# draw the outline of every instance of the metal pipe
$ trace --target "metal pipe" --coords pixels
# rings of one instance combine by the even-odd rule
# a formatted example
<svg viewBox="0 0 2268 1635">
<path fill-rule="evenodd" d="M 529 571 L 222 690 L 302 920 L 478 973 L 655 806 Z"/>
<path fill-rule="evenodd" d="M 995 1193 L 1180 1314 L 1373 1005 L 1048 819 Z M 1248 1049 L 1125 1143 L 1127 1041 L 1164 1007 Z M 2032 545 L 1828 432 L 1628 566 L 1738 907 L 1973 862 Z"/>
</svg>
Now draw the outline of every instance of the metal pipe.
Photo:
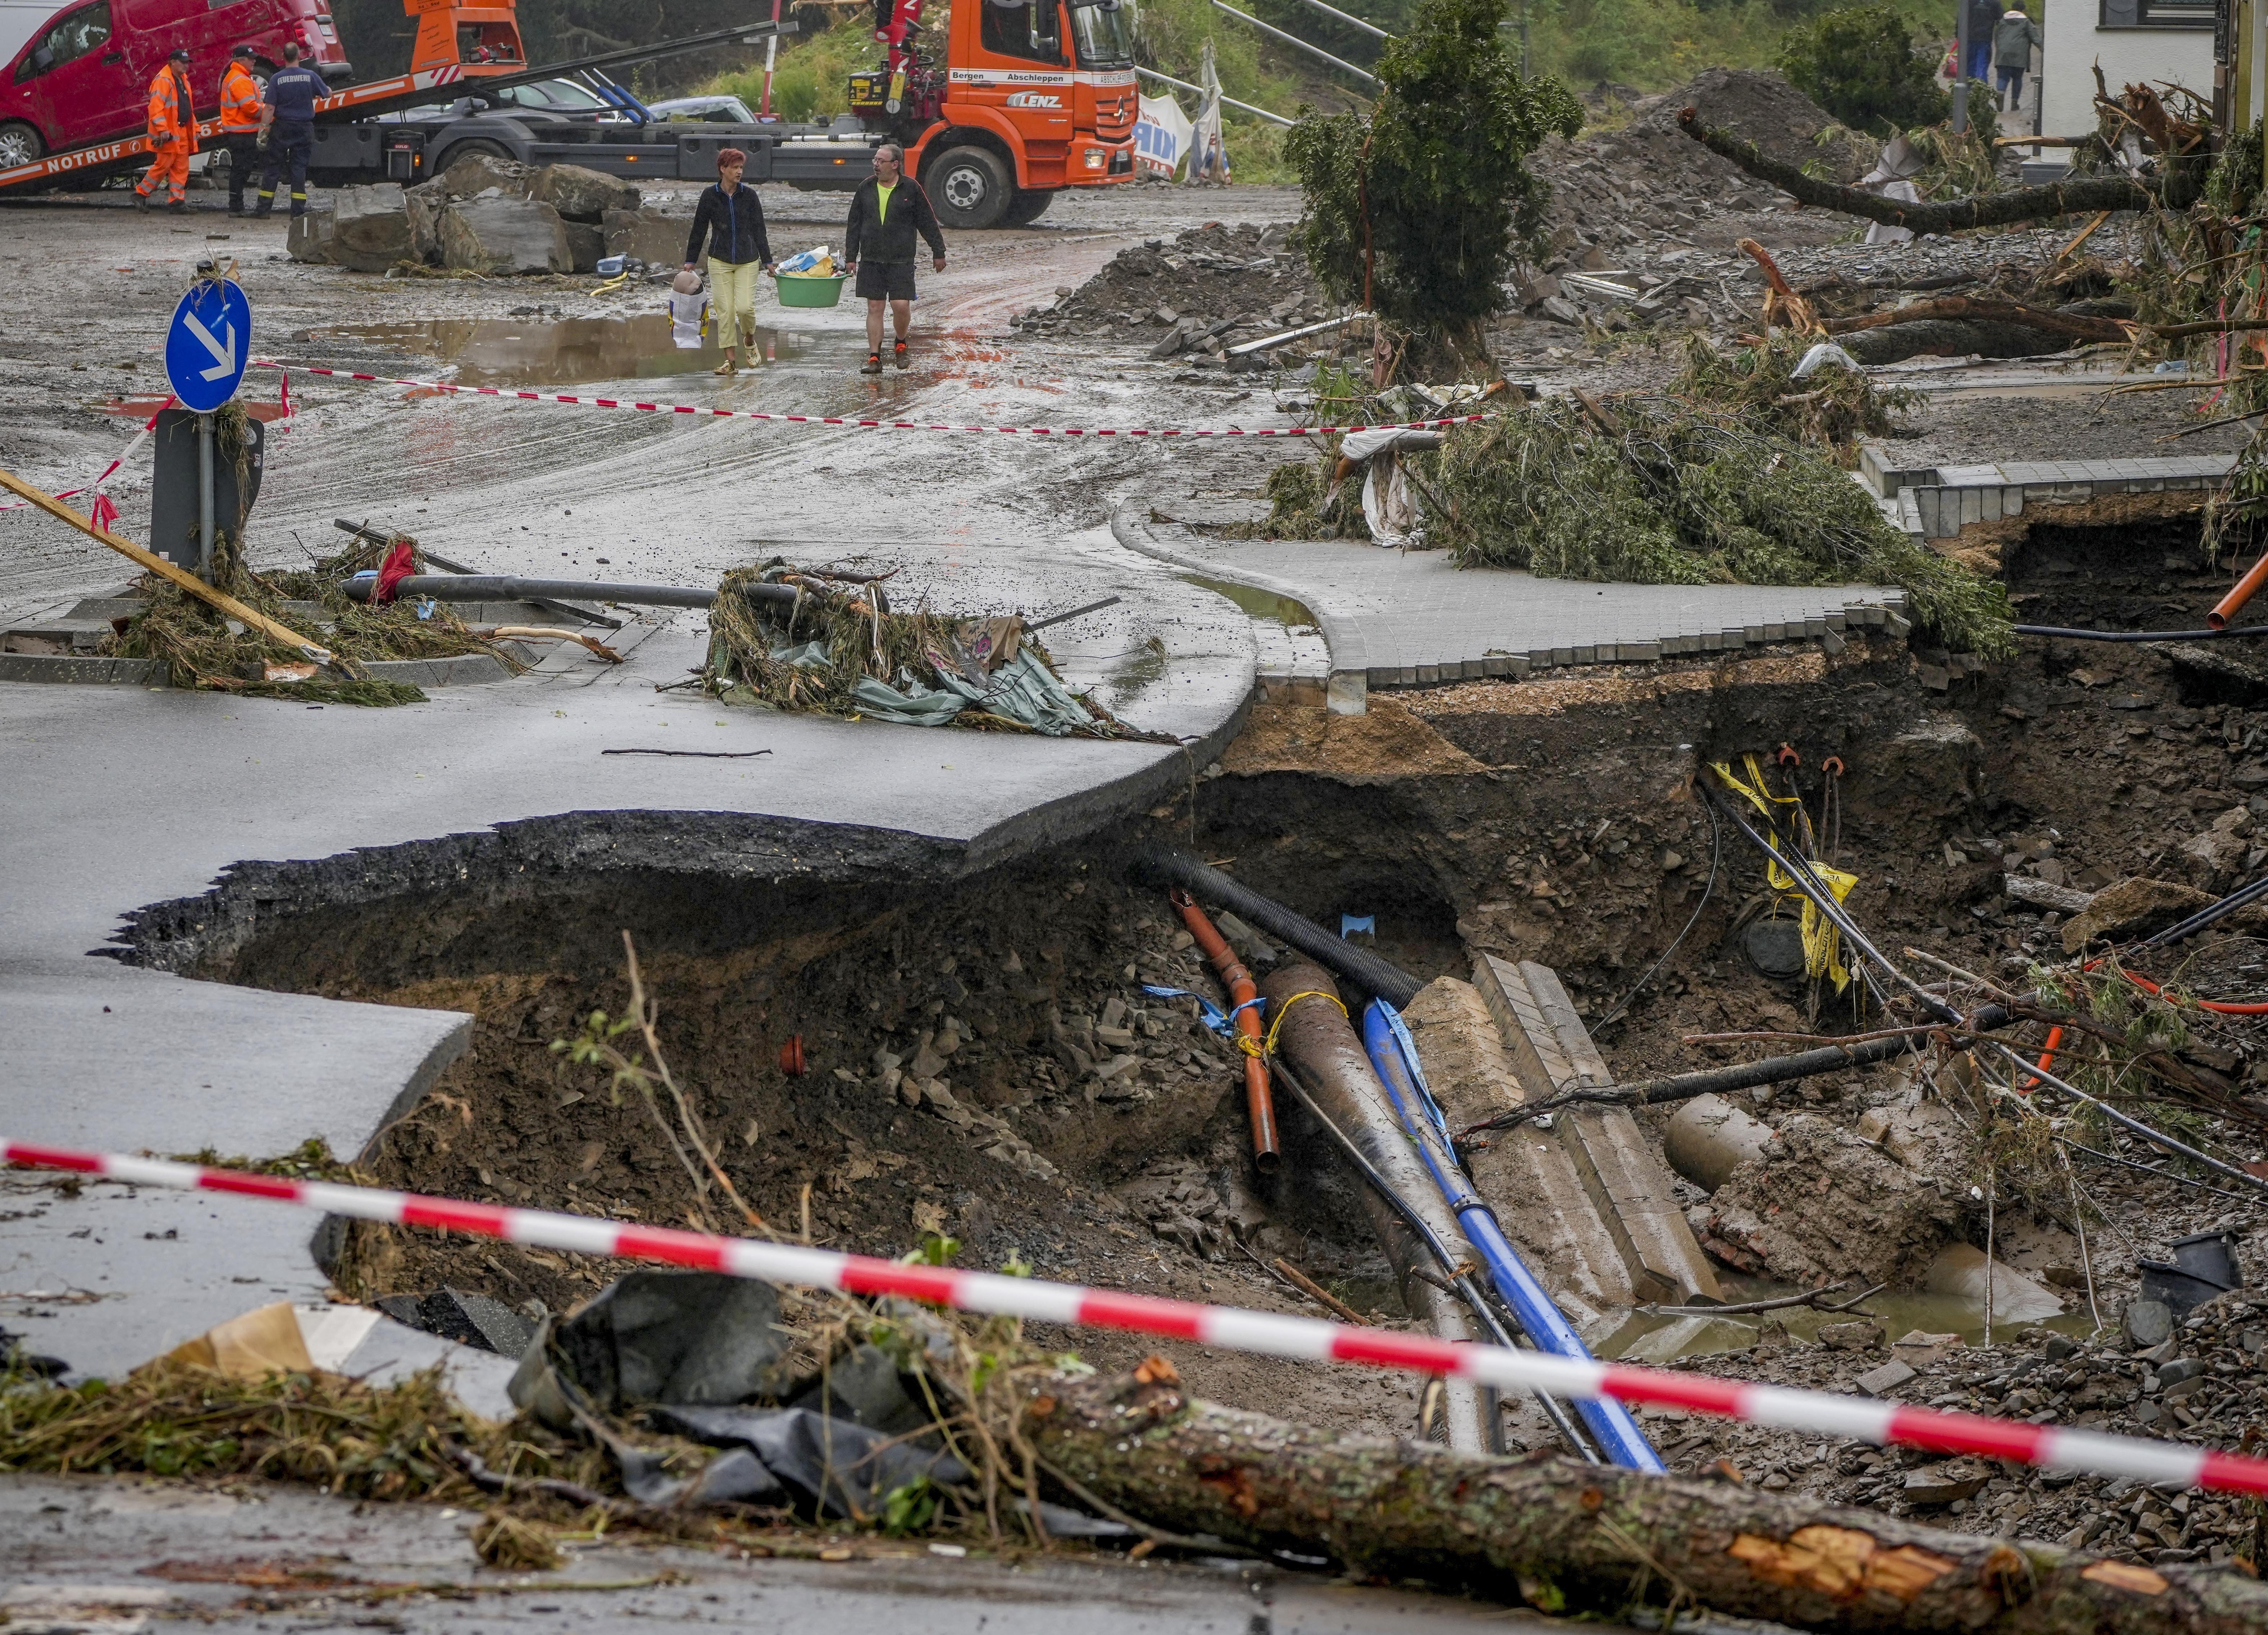
<svg viewBox="0 0 2268 1635">
<path fill-rule="evenodd" d="M 1366 311 L 1359 311 L 1242 343 L 1227 349 L 1226 356 L 1238 357 L 1269 349 L 1312 335 L 1335 330 L 1372 318 L 1373 314 Z"/>
<path fill-rule="evenodd" d="M 2208 624 L 2215 632 L 2225 629 L 2229 617 L 2249 601 L 2268 580 L 2268 550 L 2264 553 L 2206 616 Z"/>
<path fill-rule="evenodd" d="M 1388 961 L 1349 943 L 1277 902 L 1253 891 L 1193 856 L 1173 848 L 1154 847 L 1138 855 L 1131 867 L 1135 875 L 1160 884 L 1182 886 L 1200 900 L 1226 908 L 1352 983 L 1367 995 L 1383 998 L 1398 1009 L 1406 1008 L 1425 985 Z"/>
<path fill-rule="evenodd" d="M 2244 1170 L 2219 1160 L 2133 1118 L 2112 1106 L 2066 1082 L 1997 1040 L 1988 1042 L 2025 1073 L 2097 1110 L 2124 1128 L 2165 1150 L 2188 1159 L 2261 1191 L 2268 1191 L 2268 1182 Z"/>
<path fill-rule="evenodd" d="M 1256 985 L 1249 972 L 1188 892 L 1175 889 L 1168 895 L 1197 943 L 1215 967 L 1233 1005 L 1231 1013 L 1242 1038 L 1248 1042 L 1244 1056 L 1247 1106 L 1255 1166 L 1262 1175 L 1274 1174 L 1280 1166 L 1280 1150 L 1267 1064 L 1259 1047 L 1263 1038 Z"/>
<path fill-rule="evenodd" d="M 1317 58 L 1373 85 L 1378 85 L 1381 83 L 1376 77 L 1321 49 L 1293 35 L 1225 4 L 1225 0 L 1211 0 L 1215 8 L 1246 23 L 1263 33 Z"/>
<path fill-rule="evenodd" d="M 535 605 L 589 622 L 620 629 L 623 622 L 595 609 L 563 601 L 538 599 Z M 335 527 L 354 537 L 379 545 L 389 545 L 397 535 L 371 527 L 366 521 L 359 524 L 345 519 L 335 519 Z M 413 546 L 419 559 L 453 574 L 467 575 L 476 574 L 481 571 L 438 554 L 420 542 Z"/>
<path fill-rule="evenodd" d="M 1296 122 L 1253 105 L 1221 94 L 1219 99 L 1224 105 L 1238 108 L 1283 127 L 1290 128 L 1295 125 Z M 1173 87 L 1189 92 L 1201 97 L 1210 94 L 1202 86 L 1180 79 L 1151 68 L 1138 66 L 1137 71 Z"/>
<path fill-rule="evenodd" d="M 1303 0 L 1311 8 L 1367 33 L 1382 41 L 1391 41 L 1395 36 L 1370 23 L 1336 8 L 1320 0 Z"/>
<path fill-rule="evenodd" d="M 1260 986 L 1268 1001 L 1275 1049 L 1295 1068 L 1324 1113 L 1347 1133 L 1389 1188 L 1463 1265 L 1474 1255 L 1385 1103 L 1353 1028 L 1342 1010 L 1336 984 L 1320 967 L 1292 961 L 1273 972 Z M 1370 1199 L 1368 1212 L 1397 1277 L 1405 1303 L 1440 1337 L 1454 1341 L 1476 1338 L 1467 1314 L 1457 1300 L 1417 1274 L 1421 1249 L 1397 1210 L 1382 1200 Z M 1485 1411 L 1478 1388 L 1471 1381 L 1451 1381 L 1448 1415 L 1451 1446 L 1463 1452 L 1490 1452 L 1501 1441 L 1494 1415 Z"/>
<path fill-rule="evenodd" d="M 1487 1266 L 1497 1293 L 1509 1305 L 1521 1327 L 1539 1351 L 1588 1361 L 1592 1354 L 1506 1237 L 1491 1208 L 1473 1189 L 1469 1177 L 1452 1153 L 1413 1046 L 1395 1011 L 1376 1000 L 1365 1010 L 1363 1037 L 1369 1060 L 1394 1106 L 1405 1135 L 1416 1147 L 1436 1188 Z M 1625 1406 L 1609 1399 L 1577 1403 L 1577 1410 L 1610 1462 L 1625 1468 L 1662 1474 L 1667 1468 Z"/>
<path fill-rule="evenodd" d="M 216 522 L 213 416 L 210 413 L 197 415 L 199 532 L 198 540 L 198 575 L 209 584 L 214 579 L 216 553 L 214 535 Z"/>
<path fill-rule="evenodd" d="M 2169 946 L 2194 935 L 2227 915 L 2268 895 L 2268 876 L 2264 876 L 2176 924 L 2146 939 L 2141 946 L 2146 948 Z"/>
<path fill-rule="evenodd" d="M 528 578 L 497 575 L 412 575 L 397 583 L 395 596 L 425 597 L 442 601 L 529 600 L 571 597 L 632 605 L 707 608 L 713 605 L 718 593 L 712 589 L 619 583 Z M 754 584 L 740 588 L 751 600 L 793 602 L 799 594 L 792 586 Z M 342 588 L 350 599 L 367 601 L 375 585 L 374 578 L 357 578 L 346 581 Z"/>
</svg>

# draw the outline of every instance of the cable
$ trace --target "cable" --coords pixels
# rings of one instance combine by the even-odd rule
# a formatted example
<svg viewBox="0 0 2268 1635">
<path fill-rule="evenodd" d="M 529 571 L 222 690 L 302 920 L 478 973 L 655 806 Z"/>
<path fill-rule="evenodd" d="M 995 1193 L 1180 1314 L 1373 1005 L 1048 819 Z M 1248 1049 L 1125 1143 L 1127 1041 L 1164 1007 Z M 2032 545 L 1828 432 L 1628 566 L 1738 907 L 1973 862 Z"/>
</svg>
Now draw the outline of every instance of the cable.
<svg viewBox="0 0 2268 1635">
<path fill-rule="evenodd" d="M 2253 1197 L 2208 1186 L 2198 1181 L 2110 1153 L 2104 1153 L 2058 1136 L 2052 1138 L 2064 1147 L 2117 1166 L 2132 1169 L 2210 1194 L 2250 1204 L 2257 1202 Z"/>
<path fill-rule="evenodd" d="M 1410 1204 L 1402 1197 L 1351 1140 L 1322 1108 L 1280 1057 L 1270 1059 L 1275 1079 L 1287 1086 L 1349 1158 L 1369 1185 L 1401 1218 L 1441 1266 L 1460 1295 L 1505 1348 L 1514 1348 L 1517 1344 L 1469 1275 L 1459 1270 L 1461 1263 Z M 1536 1398 L 1565 1442 L 1588 1463 L 1600 1464 L 1606 1462 L 1561 1402 L 1539 1391 Z"/>
<path fill-rule="evenodd" d="M 1697 922 L 1711 898 L 1719 871 L 1721 849 L 1721 831 L 1713 806 L 1705 800 L 1704 808 L 1709 817 L 1712 834 L 1712 851 L 1709 874 L 1702 897 L 1678 935 L 1618 1003 L 1614 1005 L 1600 1021 L 1591 1026 L 1594 1033 L 1619 1017 L 1678 948 Z"/>
<path fill-rule="evenodd" d="M 2205 1153 L 2133 1118 L 2112 1106 L 2068 1083 L 2029 1061 L 2013 1049 L 1995 1039 L 1985 1041 L 2022 1071 L 2083 1103 L 2095 1108 L 2115 1123 L 2158 1146 L 2204 1166 L 2218 1173 L 2268 1192 L 2268 1181 Z"/>
<path fill-rule="evenodd" d="M 2011 627 L 2016 635 L 2062 639 L 2119 643 L 2171 642 L 2268 637 L 2268 623 L 2220 630 L 2138 631 L 2125 632 L 2017 624 Z"/>
</svg>

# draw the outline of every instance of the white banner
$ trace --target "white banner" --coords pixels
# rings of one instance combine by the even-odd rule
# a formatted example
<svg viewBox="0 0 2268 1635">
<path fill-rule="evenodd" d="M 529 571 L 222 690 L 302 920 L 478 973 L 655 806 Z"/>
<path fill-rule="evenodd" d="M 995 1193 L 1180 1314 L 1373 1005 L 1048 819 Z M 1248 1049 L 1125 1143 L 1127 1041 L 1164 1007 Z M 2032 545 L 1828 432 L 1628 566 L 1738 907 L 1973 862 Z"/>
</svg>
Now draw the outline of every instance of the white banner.
<svg viewBox="0 0 2268 1635">
<path fill-rule="evenodd" d="M 1155 98 L 1139 97 L 1139 114 L 1135 136 L 1137 166 L 1145 173 L 1170 180 L 1179 170 L 1189 151 L 1194 128 L 1174 98 L 1169 94 Z"/>
</svg>

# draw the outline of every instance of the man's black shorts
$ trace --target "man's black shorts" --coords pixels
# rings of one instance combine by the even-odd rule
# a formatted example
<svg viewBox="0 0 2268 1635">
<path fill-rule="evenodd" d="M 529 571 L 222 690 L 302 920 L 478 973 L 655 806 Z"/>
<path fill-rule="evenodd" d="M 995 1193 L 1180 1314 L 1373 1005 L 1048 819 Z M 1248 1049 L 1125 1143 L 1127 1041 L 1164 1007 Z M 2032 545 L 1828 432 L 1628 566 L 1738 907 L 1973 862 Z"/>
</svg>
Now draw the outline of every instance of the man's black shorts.
<svg viewBox="0 0 2268 1635">
<path fill-rule="evenodd" d="M 887 262 L 870 260 L 860 260 L 856 275 L 855 296 L 866 299 L 886 299 L 912 301 L 915 298 L 915 263 L 911 261 Z"/>
</svg>

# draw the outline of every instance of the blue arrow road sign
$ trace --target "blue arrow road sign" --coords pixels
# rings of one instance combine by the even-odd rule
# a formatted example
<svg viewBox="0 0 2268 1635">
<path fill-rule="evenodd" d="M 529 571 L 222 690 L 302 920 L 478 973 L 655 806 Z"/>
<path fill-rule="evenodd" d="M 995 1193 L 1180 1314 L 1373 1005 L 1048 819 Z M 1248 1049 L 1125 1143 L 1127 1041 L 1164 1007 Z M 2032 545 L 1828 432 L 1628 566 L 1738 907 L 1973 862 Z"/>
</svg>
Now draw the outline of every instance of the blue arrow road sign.
<svg viewBox="0 0 2268 1635">
<path fill-rule="evenodd" d="M 247 300 L 237 284 L 225 280 L 201 281 L 184 296 L 175 310 L 166 337 L 164 359 L 172 391 L 183 407 L 199 414 L 213 411 L 235 394 L 250 357 L 251 319 Z"/>
</svg>

